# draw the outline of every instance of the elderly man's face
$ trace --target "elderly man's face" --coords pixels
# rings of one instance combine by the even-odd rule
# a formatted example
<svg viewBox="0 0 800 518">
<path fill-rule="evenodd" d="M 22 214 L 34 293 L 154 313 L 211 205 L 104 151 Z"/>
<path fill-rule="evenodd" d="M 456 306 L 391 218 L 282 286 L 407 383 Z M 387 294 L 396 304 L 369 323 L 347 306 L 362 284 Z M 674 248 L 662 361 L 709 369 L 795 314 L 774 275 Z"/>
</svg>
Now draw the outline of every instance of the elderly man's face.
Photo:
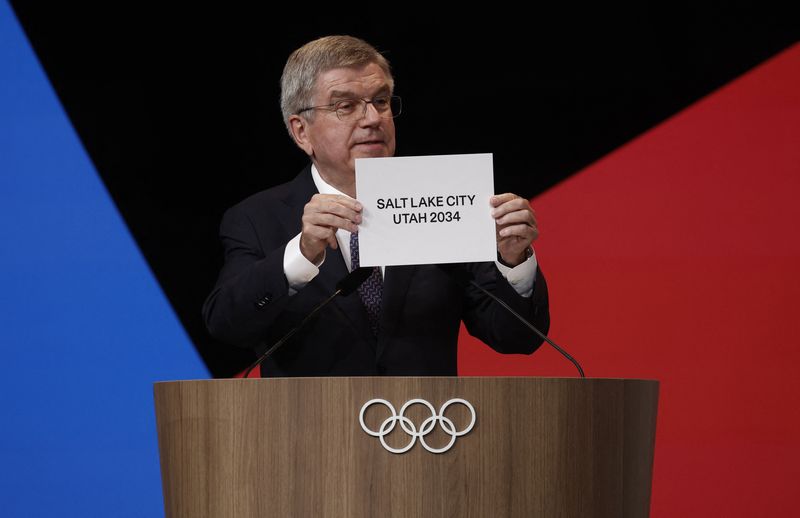
<svg viewBox="0 0 800 518">
<path fill-rule="evenodd" d="M 311 156 L 318 168 L 324 176 L 342 178 L 354 176 L 356 158 L 393 156 L 395 149 L 395 130 L 393 118 L 382 118 L 372 105 L 368 103 L 365 116 L 349 121 L 340 120 L 334 111 L 316 110 L 312 122 L 305 124 L 304 137 L 298 144 Z M 388 77 L 378 64 L 373 63 L 359 68 L 338 68 L 322 73 L 317 80 L 314 102 L 315 106 L 333 103 L 343 99 L 357 99 L 362 98 L 370 100 L 377 96 L 391 94 Z"/>
</svg>

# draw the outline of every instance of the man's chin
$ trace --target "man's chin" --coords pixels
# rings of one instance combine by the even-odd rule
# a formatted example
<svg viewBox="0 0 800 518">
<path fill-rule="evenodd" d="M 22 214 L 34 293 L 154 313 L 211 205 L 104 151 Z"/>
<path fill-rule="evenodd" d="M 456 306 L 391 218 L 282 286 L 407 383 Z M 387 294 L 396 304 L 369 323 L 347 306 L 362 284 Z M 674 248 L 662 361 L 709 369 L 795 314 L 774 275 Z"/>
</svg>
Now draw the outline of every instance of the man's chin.
<svg viewBox="0 0 800 518">
<path fill-rule="evenodd" d="M 366 158 L 387 157 L 392 155 L 388 147 L 385 143 L 366 143 L 364 144 L 358 144 L 352 147 L 352 151 L 354 158 Z"/>
</svg>

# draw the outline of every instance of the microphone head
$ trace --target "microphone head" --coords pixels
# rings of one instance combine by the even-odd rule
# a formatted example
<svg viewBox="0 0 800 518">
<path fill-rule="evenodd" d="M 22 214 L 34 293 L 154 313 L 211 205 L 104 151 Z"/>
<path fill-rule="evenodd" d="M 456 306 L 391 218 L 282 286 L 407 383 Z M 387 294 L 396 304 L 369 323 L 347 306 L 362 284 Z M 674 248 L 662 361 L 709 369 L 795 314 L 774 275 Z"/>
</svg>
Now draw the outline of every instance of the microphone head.
<svg viewBox="0 0 800 518">
<path fill-rule="evenodd" d="M 340 295 L 347 296 L 355 290 L 370 276 L 373 270 L 373 267 L 360 267 L 350 273 L 336 284 L 336 290 L 340 292 Z"/>
</svg>

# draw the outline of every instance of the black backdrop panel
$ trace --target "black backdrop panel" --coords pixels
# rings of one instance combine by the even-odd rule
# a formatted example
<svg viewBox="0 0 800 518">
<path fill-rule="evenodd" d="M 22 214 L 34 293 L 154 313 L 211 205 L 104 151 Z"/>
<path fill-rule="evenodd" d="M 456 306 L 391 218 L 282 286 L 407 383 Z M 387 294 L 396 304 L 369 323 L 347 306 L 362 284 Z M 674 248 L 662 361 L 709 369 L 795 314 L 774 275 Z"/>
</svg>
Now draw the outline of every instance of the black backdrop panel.
<svg viewBox="0 0 800 518">
<path fill-rule="evenodd" d="M 499 7 L 485 7 L 473 13 L 414 11 L 412 7 L 331 6 L 319 10 L 307 5 L 288 18 L 271 9 L 223 5 L 183 10 L 177 7 L 113 6 L 82 8 L 73 5 L 15 1 L 11 2 L 85 147 L 181 321 L 215 376 L 231 376 L 251 360 L 251 352 L 219 346 L 206 333 L 199 311 L 222 261 L 216 232 L 223 210 L 247 195 L 292 178 L 305 163 L 305 158 L 291 143 L 282 124 L 278 104 L 280 72 L 289 53 L 310 39 L 327 34 L 352 34 L 370 41 L 390 59 L 405 111 L 398 121 L 398 155 L 494 152 L 497 190 L 533 197 L 797 40 L 792 17 L 769 6 L 628 12 L 535 9 L 531 15 Z"/>
</svg>

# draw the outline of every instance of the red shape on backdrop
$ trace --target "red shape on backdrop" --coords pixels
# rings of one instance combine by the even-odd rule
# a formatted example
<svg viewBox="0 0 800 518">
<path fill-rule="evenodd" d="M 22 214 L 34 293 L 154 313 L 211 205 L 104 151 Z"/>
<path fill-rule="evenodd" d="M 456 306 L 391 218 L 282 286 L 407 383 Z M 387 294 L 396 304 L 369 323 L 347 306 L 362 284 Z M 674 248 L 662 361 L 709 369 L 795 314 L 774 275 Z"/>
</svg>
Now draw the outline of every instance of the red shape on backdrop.
<svg viewBox="0 0 800 518">
<path fill-rule="evenodd" d="M 794 488 L 800 477 L 800 385 L 796 371 L 800 363 L 800 219 L 800 45 L 795 45 L 533 200 L 542 233 L 535 249 L 551 290 L 552 338 L 576 356 L 590 377 L 659 378 L 661 385 L 652 505 L 652 517 L 699 516 L 785 516 L 795 514 Z M 498 355 L 461 331 L 460 375 L 517 375 L 576 376 L 574 367 L 545 344 L 533 357 Z"/>
</svg>

